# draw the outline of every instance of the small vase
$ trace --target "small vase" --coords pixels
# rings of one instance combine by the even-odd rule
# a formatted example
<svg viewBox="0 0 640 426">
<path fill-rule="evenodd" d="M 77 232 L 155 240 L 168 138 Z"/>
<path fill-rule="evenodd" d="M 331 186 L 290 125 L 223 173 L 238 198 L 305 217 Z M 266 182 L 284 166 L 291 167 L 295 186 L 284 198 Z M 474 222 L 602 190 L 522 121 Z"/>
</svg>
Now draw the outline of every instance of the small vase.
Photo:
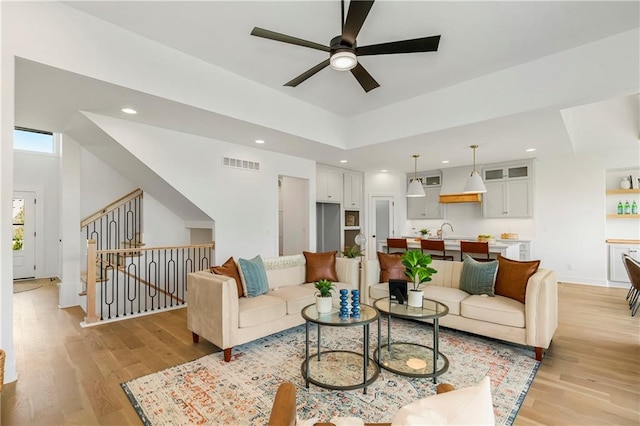
<svg viewBox="0 0 640 426">
<path fill-rule="evenodd" d="M 424 291 L 420 290 L 415 290 L 411 289 L 407 291 L 408 295 L 408 300 L 407 302 L 408 306 L 415 307 L 422 307 L 423 303 Z"/>
<path fill-rule="evenodd" d="M 623 177 L 620 183 L 620 188 L 623 189 L 630 189 L 631 185 L 631 183 L 629 179 L 625 177 L 624 179 Z"/>
<path fill-rule="evenodd" d="M 323 297 L 317 296 L 316 299 L 316 309 L 318 313 L 327 313 L 331 311 L 332 307 L 332 297 Z"/>
</svg>

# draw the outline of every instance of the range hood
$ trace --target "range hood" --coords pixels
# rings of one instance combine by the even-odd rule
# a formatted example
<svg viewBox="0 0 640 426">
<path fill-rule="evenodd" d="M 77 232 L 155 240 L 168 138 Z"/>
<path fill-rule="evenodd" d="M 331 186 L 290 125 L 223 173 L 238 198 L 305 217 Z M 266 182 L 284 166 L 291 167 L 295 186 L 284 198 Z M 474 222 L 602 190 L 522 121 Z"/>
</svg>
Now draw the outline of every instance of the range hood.
<svg viewBox="0 0 640 426">
<path fill-rule="evenodd" d="M 461 167 L 442 169 L 442 186 L 439 201 L 441 204 L 462 203 L 478 203 L 482 201 L 482 194 L 467 194 L 462 192 L 468 177 L 473 170 L 473 166 L 465 166 Z"/>
</svg>

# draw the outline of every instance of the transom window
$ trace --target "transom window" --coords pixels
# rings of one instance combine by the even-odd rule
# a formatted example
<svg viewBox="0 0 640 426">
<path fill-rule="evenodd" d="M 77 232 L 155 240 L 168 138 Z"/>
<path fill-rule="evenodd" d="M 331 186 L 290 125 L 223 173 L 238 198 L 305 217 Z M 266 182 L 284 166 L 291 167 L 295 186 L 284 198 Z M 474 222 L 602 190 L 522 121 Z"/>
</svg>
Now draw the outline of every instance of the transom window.
<svg viewBox="0 0 640 426">
<path fill-rule="evenodd" d="M 16 127 L 14 130 L 14 149 L 19 150 L 51 154 L 55 154 L 56 152 L 55 142 L 53 133 L 45 131 Z"/>
</svg>

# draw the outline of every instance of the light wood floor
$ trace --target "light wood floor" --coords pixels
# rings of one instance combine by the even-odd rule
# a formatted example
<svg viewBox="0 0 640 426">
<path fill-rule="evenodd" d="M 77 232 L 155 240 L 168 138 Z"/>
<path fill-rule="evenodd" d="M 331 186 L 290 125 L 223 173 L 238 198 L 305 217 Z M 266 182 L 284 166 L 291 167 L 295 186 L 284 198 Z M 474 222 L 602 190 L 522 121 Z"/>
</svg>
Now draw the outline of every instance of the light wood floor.
<svg viewBox="0 0 640 426">
<path fill-rule="evenodd" d="M 14 296 L 14 328 L 19 380 L 4 387 L 2 394 L 2 425 L 137 425 L 142 424 L 119 385 L 125 381 L 217 351 L 216 347 L 202 339 L 200 344 L 191 343 L 191 334 L 186 328 L 186 309 L 179 310 L 83 329 L 78 325 L 84 315 L 80 308 L 61 309 L 57 307 L 57 289 L 54 284 Z M 560 308 L 560 325 L 516 420 L 517 425 L 542 424 L 623 424 L 640 425 L 640 316 L 632 319 L 624 302 L 625 290 L 561 284 L 559 292 Z"/>
</svg>

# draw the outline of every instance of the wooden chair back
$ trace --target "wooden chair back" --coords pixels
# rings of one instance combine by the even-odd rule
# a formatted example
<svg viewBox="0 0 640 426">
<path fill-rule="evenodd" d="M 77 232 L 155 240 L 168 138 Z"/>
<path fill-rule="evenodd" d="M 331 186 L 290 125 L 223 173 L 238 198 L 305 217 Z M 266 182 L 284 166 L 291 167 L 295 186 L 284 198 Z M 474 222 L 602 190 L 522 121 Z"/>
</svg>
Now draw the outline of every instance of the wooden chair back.
<svg viewBox="0 0 640 426">
<path fill-rule="evenodd" d="M 401 249 L 404 251 L 408 250 L 407 240 L 403 238 L 387 238 L 387 253 L 390 253 L 390 249 Z"/>
<path fill-rule="evenodd" d="M 276 393 L 268 423 L 269 426 L 296 426 L 296 388 L 291 382 L 284 382 L 279 385 Z"/>
<path fill-rule="evenodd" d="M 440 252 L 435 254 L 433 253 L 429 253 L 433 259 L 448 260 L 453 261 L 455 257 L 446 255 L 444 240 L 432 239 L 421 239 L 421 250 L 423 254 L 425 250 Z"/>
<path fill-rule="evenodd" d="M 481 255 L 485 255 L 486 259 L 484 256 L 479 258 L 472 256 L 475 260 L 482 261 L 486 261 L 490 260 L 489 249 L 489 243 L 485 241 L 484 242 L 476 241 L 460 241 L 460 252 L 461 256 L 460 260 L 463 261 L 465 253 L 472 254 Z"/>
</svg>

